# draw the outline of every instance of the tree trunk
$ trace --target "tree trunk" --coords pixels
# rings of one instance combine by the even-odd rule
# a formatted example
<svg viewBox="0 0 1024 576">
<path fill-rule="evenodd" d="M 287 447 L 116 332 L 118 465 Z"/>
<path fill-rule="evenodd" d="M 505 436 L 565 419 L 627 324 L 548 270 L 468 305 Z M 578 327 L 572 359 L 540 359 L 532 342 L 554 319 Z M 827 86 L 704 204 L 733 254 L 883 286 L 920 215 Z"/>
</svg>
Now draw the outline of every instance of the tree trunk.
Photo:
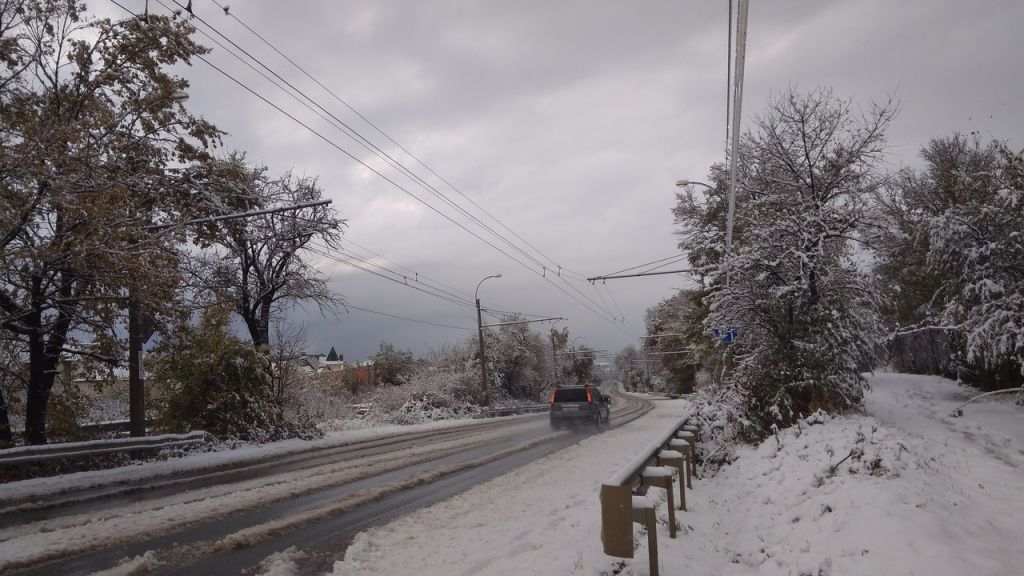
<svg viewBox="0 0 1024 576">
<path fill-rule="evenodd" d="M 256 320 L 259 339 L 254 338 L 254 346 L 258 349 L 264 349 L 265 352 L 269 347 L 269 329 L 271 309 L 271 302 L 269 297 L 261 301 L 259 310 L 259 314 Z"/>
<path fill-rule="evenodd" d="M 0 390 L 0 446 L 8 446 L 13 444 L 13 436 L 10 424 L 6 399 L 1 388 Z"/>
<path fill-rule="evenodd" d="M 25 431 L 25 437 L 28 444 L 47 444 L 46 425 L 48 399 L 54 383 L 61 352 L 66 342 L 72 318 L 65 309 L 60 310 L 49 333 L 49 339 L 44 338 L 42 327 L 42 315 L 38 301 L 36 309 L 26 320 L 33 329 L 29 337 L 29 379 L 27 393 Z M 70 294 L 70 282 L 65 279 L 60 293 L 65 296 Z"/>
<path fill-rule="evenodd" d="M 41 332 L 39 313 L 35 312 L 32 316 L 31 321 L 35 329 L 28 339 L 29 357 L 29 377 L 27 391 L 25 430 L 25 439 L 27 444 L 46 444 L 46 409 L 50 390 L 52 386 L 53 378 L 52 373 L 48 380 L 45 368 L 45 342 Z"/>
</svg>

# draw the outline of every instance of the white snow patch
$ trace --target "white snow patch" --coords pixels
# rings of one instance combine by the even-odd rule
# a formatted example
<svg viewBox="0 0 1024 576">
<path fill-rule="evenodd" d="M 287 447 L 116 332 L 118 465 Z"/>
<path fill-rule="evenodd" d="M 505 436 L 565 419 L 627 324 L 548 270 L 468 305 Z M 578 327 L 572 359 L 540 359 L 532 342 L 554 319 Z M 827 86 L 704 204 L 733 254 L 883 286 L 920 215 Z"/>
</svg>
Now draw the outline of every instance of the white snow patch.
<svg viewBox="0 0 1024 576">
<path fill-rule="evenodd" d="M 308 557 L 305 553 L 292 546 L 292 547 L 272 555 L 263 560 L 257 567 L 256 576 L 299 576 L 297 561 Z"/>
<path fill-rule="evenodd" d="M 162 562 L 158 560 L 155 551 L 150 550 L 139 556 L 124 560 L 115 567 L 101 571 L 92 573 L 90 576 L 133 576 L 145 574 L 162 566 Z"/>
</svg>

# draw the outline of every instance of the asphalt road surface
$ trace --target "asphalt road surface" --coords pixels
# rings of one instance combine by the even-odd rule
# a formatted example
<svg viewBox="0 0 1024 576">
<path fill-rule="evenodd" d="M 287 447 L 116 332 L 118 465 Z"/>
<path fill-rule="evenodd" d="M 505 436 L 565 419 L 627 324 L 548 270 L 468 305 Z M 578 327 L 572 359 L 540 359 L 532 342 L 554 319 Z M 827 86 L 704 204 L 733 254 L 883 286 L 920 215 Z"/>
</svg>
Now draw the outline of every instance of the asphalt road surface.
<svg viewBox="0 0 1024 576">
<path fill-rule="evenodd" d="M 185 472 L 169 477 L 77 491 L 28 507 L 9 506 L 0 510 L 0 535 L 28 529 L 42 533 L 83 526 L 98 518 L 130 527 L 133 518 L 162 518 L 163 525 L 82 537 L 74 543 L 55 543 L 47 559 L 6 573 L 14 575 L 86 575 L 115 567 L 126 559 L 149 553 L 157 574 L 252 574 L 262 559 L 293 546 L 306 555 L 299 565 L 301 573 L 327 573 L 358 532 L 446 498 L 531 461 L 557 451 L 599 431 L 587 426 L 554 432 L 543 414 L 473 421 L 459 427 L 429 432 L 416 432 L 215 469 Z M 612 419 L 604 428 L 619 426 L 648 412 L 652 403 L 613 391 Z M 226 501 L 219 510 L 204 503 Z"/>
</svg>

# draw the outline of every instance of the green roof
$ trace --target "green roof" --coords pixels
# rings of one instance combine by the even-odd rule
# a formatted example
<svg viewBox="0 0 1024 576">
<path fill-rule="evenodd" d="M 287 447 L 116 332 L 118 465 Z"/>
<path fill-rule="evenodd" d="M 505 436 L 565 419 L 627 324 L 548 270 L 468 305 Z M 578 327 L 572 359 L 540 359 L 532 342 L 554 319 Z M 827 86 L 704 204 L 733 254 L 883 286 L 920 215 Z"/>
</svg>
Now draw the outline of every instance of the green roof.
<svg viewBox="0 0 1024 576">
<path fill-rule="evenodd" d="M 332 345 L 332 347 L 326 358 L 327 363 L 328 362 L 335 362 L 339 361 L 339 358 L 337 353 L 336 352 L 334 347 Z"/>
</svg>

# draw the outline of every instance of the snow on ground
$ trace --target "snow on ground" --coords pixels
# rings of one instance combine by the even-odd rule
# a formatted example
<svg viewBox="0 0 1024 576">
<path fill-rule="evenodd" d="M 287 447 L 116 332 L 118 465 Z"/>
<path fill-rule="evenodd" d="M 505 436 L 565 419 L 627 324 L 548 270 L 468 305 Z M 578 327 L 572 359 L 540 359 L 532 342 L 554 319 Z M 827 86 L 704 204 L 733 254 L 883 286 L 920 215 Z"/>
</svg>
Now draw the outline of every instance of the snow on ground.
<svg viewBox="0 0 1024 576">
<path fill-rule="evenodd" d="M 818 414 L 755 447 L 739 448 L 736 461 L 711 478 L 698 478 L 688 497 L 689 510 L 678 516 L 685 525 L 677 540 L 669 540 L 667 525 L 658 527 L 661 574 L 788 575 L 852 575 L 1007 576 L 1020 575 L 1024 561 L 1024 410 L 1011 404 L 982 401 L 966 407 L 962 419 L 949 414 L 972 393 L 949 380 L 926 376 L 880 374 L 869 377 L 873 390 L 867 395 L 867 414 L 833 418 Z M 598 487 L 675 417 L 689 409 L 686 400 L 659 402 L 650 416 L 597 436 L 428 508 L 359 534 L 334 570 L 335 576 L 387 574 L 445 575 L 506 574 L 649 574 L 645 538 L 638 538 L 637 557 L 624 563 L 601 552 Z M 658 515 L 665 518 L 664 501 Z"/>
<path fill-rule="evenodd" d="M 246 481 L 188 491 L 160 498 L 128 503 L 104 509 L 102 513 L 90 512 L 53 518 L 0 529 L 0 571 L 11 566 L 46 560 L 58 552 L 65 554 L 126 543 L 142 537 L 153 537 L 192 523 L 224 516 L 234 512 L 396 470 L 461 452 L 480 443 L 504 437 L 508 432 L 488 427 L 473 434 L 433 443 L 428 449 L 412 446 L 380 455 L 346 459 L 306 469 L 259 477 Z M 389 493 L 428 480 L 422 474 L 370 490 L 370 494 L 357 493 L 330 506 L 277 518 L 270 522 L 251 527 L 229 537 L 233 541 L 257 541 L 267 535 L 332 511 L 339 513 L 351 507 L 351 502 L 371 501 Z"/>
<path fill-rule="evenodd" d="M 555 574 L 590 573 L 607 567 L 609 559 L 600 553 L 600 512 L 597 496 L 601 482 L 634 459 L 638 451 L 648 446 L 656 435 L 690 410 L 691 404 L 686 400 L 658 401 L 654 410 L 642 419 L 584 439 L 577 444 L 473 488 L 460 495 L 401 518 L 385 526 L 360 533 L 334 571 L 335 575 L 415 574 L 421 576 L 495 574 Z"/>
<path fill-rule="evenodd" d="M 101 486 L 114 485 L 152 478 L 158 478 L 188 471 L 198 471 L 251 462 L 319 449 L 336 447 L 410 433 L 442 430 L 487 422 L 477 421 L 455 420 L 405 426 L 389 425 L 366 429 L 328 433 L 324 438 L 310 441 L 295 439 L 260 445 L 250 445 L 228 450 L 189 454 L 183 457 L 164 461 L 151 461 L 135 465 L 103 470 L 91 471 L 0 484 L 0 507 L 12 501 L 35 498 L 44 498 L 73 490 Z M 508 418 L 521 418 L 529 416 L 513 416 Z"/>
</svg>

